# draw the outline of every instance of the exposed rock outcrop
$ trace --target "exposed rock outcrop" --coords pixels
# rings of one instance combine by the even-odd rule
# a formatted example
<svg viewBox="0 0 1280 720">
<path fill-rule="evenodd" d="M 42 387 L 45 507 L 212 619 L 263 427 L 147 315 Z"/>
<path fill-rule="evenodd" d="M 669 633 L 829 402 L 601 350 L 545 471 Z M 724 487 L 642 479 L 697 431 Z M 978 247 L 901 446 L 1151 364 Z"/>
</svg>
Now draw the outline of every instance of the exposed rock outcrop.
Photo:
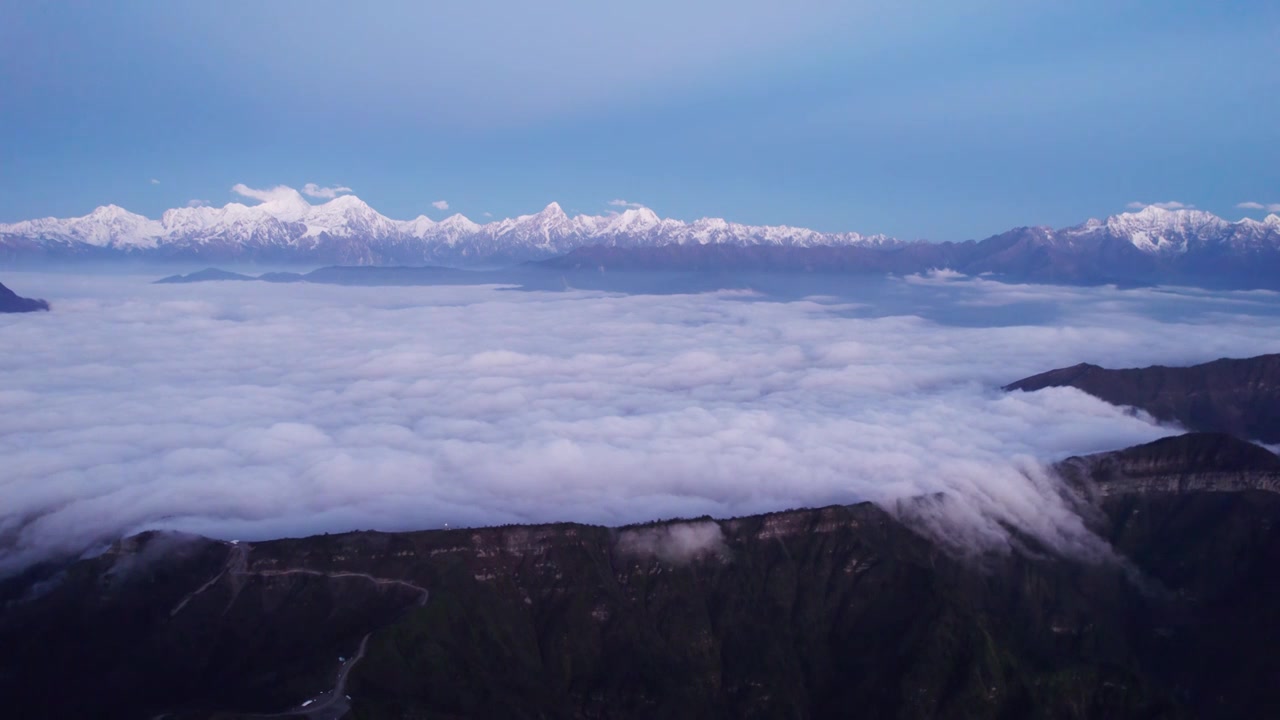
<svg viewBox="0 0 1280 720">
<path fill-rule="evenodd" d="M 1138 493 L 1234 492 L 1252 490 L 1280 493 L 1280 458 L 1267 449 L 1223 433 L 1189 433 L 1118 451 L 1068 459 L 1058 465 L 1060 472 L 1089 490 L 1090 494 L 1097 497 Z"/>
</svg>

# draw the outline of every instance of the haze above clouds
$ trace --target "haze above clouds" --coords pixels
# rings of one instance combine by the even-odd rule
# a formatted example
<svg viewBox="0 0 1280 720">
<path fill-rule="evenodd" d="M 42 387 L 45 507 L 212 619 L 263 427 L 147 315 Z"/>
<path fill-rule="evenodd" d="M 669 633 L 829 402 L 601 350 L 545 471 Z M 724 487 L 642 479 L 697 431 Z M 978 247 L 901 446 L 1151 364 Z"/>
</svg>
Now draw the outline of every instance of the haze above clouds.
<svg viewBox="0 0 1280 720">
<path fill-rule="evenodd" d="M 1121 211 L 1127 201 L 1181 201 L 1224 216 L 1242 210 L 1260 220 L 1280 181 L 1280 3 L 1270 0 L 1171 3 L 1166 0 L 1015 1 L 721 0 L 606 3 L 589 0 L 352 3 L 323 0 L 188 2 L 79 2 L 0 2 L 0 184 L 0 222 L 83 215 L 110 202 L 151 217 L 196 198 L 222 206 L 236 181 L 257 188 L 314 183 L 321 199 L 348 187 L 387 216 L 412 219 L 447 197 L 450 212 L 511 218 L 552 201 L 593 214 L 608 210 L 610 198 L 641 202 L 666 218 L 720 217 L 750 225 L 783 225 L 941 241 L 977 239 L 1025 225 L 1068 226 Z"/>
<path fill-rule="evenodd" d="M 150 278 L 32 274 L 20 279 L 54 303 L 54 312 L 36 317 L 0 317 L 9 352 L 0 357 L 0 575 L 38 559 L 75 552 L 145 528 L 169 528 L 245 540 L 333 531 L 571 520 L 614 525 L 674 516 L 726 516 L 867 499 L 892 508 L 901 499 L 942 491 L 952 498 L 929 523 L 964 544 L 998 548 L 1008 541 L 1001 523 L 1020 526 L 1066 549 L 1095 551 L 1040 462 L 1147 441 L 1173 432 L 1072 390 L 1006 394 L 998 386 L 1032 373 L 1084 361 L 1116 366 L 1191 362 L 1280 351 L 1276 294 L 1063 288 L 1000 284 L 939 274 L 894 281 L 863 298 L 770 302 L 740 292 L 661 296 L 521 292 L 488 287 L 359 288 L 255 283 L 148 285 Z"/>
</svg>

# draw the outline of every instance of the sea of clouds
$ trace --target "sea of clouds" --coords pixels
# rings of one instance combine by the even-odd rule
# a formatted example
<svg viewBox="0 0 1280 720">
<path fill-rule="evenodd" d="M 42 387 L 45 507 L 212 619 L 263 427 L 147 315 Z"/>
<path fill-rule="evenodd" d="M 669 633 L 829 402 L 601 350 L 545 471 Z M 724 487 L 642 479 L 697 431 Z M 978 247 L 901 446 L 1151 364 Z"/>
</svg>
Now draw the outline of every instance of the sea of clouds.
<svg viewBox="0 0 1280 720">
<path fill-rule="evenodd" d="M 401 529 L 568 520 L 614 525 L 669 517 L 724 516 L 868 500 L 893 508 L 902 499 L 945 492 L 931 528 L 964 542 L 1000 546 L 1012 524 L 1068 549 L 1088 542 L 1044 462 L 1141 443 L 1178 431 L 1069 389 L 1007 394 L 999 386 L 1044 370 L 1085 361 L 1111 366 L 1186 363 L 1280 351 L 1280 295 L 1011 285 L 939 274 L 851 288 L 845 295 L 776 302 L 745 292 L 663 295 L 515 291 L 493 287 L 357 287 L 229 282 L 152 286 L 148 277 L 23 273 L 9 283 L 53 302 L 53 313 L 0 317 L 0 575 L 41 559 L 75 553 L 146 528 L 170 528 L 228 539 L 257 539 L 358 529 Z"/>
</svg>

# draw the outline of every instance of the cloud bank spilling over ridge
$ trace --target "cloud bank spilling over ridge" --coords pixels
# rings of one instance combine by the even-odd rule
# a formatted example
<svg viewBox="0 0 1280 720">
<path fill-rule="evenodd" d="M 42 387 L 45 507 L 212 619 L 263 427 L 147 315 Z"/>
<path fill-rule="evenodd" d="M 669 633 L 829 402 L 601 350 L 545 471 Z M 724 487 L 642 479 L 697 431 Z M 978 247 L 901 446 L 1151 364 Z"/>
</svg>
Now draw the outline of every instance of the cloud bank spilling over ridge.
<svg viewBox="0 0 1280 720">
<path fill-rule="evenodd" d="M 675 516 L 724 516 L 869 499 L 891 508 L 905 498 L 944 492 L 947 497 L 924 521 L 967 544 L 1000 548 L 1011 523 L 1068 549 L 1091 547 L 1078 519 L 1064 504 L 1040 462 L 1147 441 L 1172 432 L 1071 389 L 1005 394 L 995 388 L 1024 375 L 1081 361 L 1123 366 L 1186 362 L 1280 350 L 1275 293 L 1196 294 L 1004 285 L 939 275 L 891 285 L 875 302 L 816 298 L 787 304 L 746 300 L 739 294 L 652 296 L 512 292 L 488 287 L 376 288 L 228 283 L 157 287 L 140 278 L 41 275 L 42 291 L 59 309 L 38 322 L 0 317 L 11 351 L 0 357 L 0 572 L 156 526 L 244 540 L 364 528 L 394 529 L 567 520 L 614 525 Z M 893 311 L 895 298 L 971 313 L 957 322 L 932 319 L 927 309 Z M 1055 310 L 1051 325 L 1008 324 L 1037 316 L 1038 308 Z M 703 548 L 714 539 L 697 536 L 684 544 Z"/>
</svg>

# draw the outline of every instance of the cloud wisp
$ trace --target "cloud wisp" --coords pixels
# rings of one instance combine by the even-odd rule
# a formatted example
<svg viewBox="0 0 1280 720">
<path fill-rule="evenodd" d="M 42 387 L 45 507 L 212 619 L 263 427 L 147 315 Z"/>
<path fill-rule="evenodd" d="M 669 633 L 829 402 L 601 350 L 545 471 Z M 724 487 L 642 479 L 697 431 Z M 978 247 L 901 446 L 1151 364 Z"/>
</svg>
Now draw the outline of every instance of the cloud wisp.
<svg viewBox="0 0 1280 720">
<path fill-rule="evenodd" d="M 733 294 L 626 296 L 582 292 L 524 293 L 485 287 L 366 288 L 230 283 L 149 286 L 150 278 L 43 275 L 44 294 L 59 310 L 38 320 L 0 316 L 0 328 L 15 351 L 0 356 L 0 573 L 148 528 L 166 528 L 246 540 L 365 528 L 395 529 L 570 520 L 616 525 L 669 517 L 724 516 L 869 500 L 891 508 L 906 498 L 942 493 L 949 498 L 925 524 L 985 548 L 1007 545 L 1006 525 L 1018 526 L 1066 549 L 1081 546 L 1084 531 L 1041 463 L 1150 440 L 1174 432 L 1070 389 L 1005 394 L 999 385 L 1045 369 L 1083 361 L 1122 366 L 1186 362 L 1280 350 L 1275 320 L 1235 310 L 1276 304 L 1272 295 L 1169 295 L 1167 291 L 1009 286 L 951 278 L 890 287 L 907 298 L 938 289 L 993 317 L 1019 302 L 1062 308 L 1052 325 L 947 323 L 910 313 L 869 314 L 846 298 L 761 303 Z M 1185 310 L 1162 321 L 1152 309 L 1162 302 Z"/>
<path fill-rule="evenodd" d="M 352 188 L 344 186 L 322 187 L 314 183 L 306 183 L 303 188 L 302 192 L 306 195 L 314 198 L 333 199 L 339 195 L 352 192 Z"/>
<path fill-rule="evenodd" d="M 238 183 L 232 186 L 231 191 L 239 195 L 265 203 L 272 202 L 299 200 L 300 196 L 296 190 L 288 186 L 280 185 L 267 189 L 259 189 L 250 187 L 242 183 Z"/>
<path fill-rule="evenodd" d="M 619 551 L 624 554 L 642 556 L 654 556 L 667 562 L 682 563 L 702 555 L 727 555 L 728 551 L 721 527 L 715 522 L 708 520 L 668 523 L 650 527 L 630 528 L 620 532 L 617 539 Z"/>
<path fill-rule="evenodd" d="M 431 203 L 432 207 L 438 210 L 449 210 L 449 205 L 448 201 L 444 200 L 438 200 Z"/>
<path fill-rule="evenodd" d="M 1238 203 L 1236 207 L 1241 209 L 1272 212 L 1275 213 L 1280 213 L 1280 203 L 1261 203 L 1254 201 L 1243 202 Z"/>
<path fill-rule="evenodd" d="M 1172 201 L 1148 203 L 1136 201 L 1127 204 L 1127 208 L 1133 210 L 1141 210 L 1148 207 L 1152 207 L 1164 210 L 1172 210 L 1195 209 L 1195 205 L 1185 203 L 1177 201 Z"/>
</svg>

